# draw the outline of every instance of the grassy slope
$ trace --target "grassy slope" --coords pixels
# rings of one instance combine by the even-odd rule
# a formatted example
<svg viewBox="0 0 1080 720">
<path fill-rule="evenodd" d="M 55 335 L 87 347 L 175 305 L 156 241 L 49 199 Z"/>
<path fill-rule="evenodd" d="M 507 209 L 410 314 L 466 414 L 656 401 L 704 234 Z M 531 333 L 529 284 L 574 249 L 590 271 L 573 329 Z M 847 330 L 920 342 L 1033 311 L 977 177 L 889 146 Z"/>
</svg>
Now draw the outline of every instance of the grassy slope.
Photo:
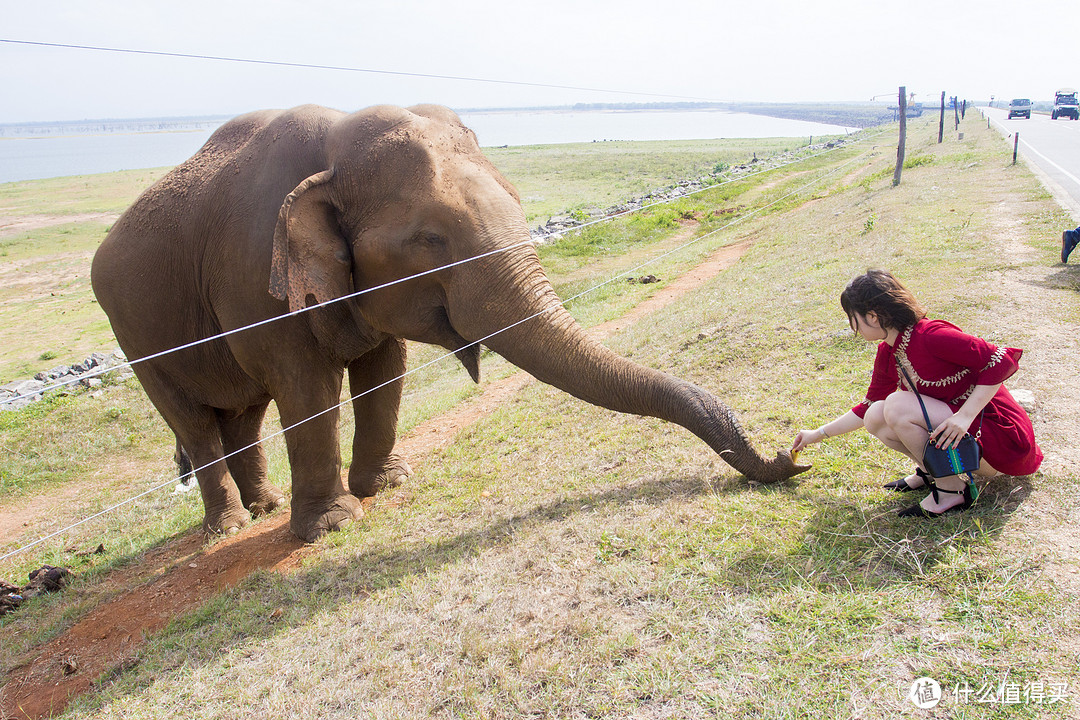
<svg viewBox="0 0 1080 720">
<path fill-rule="evenodd" d="M 93 299 L 89 278 L 89 259 L 111 225 L 109 220 L 82 220 L 76 216 L 118 214 L 145 188 L 164 173 L 161 169 L 128 171 L 96 176 L 79 176 L 0 185 L 0 217 L 24 218 L 38 216 L 56 217 L 73 216 L 73 221 L 0 237 L 0 385 L 59 365 L 77 363 L 96 350 L 110 352 L 115 345 L 108 323 Z"/>
<path fill-rule="evenodd" d="M 906 468 L 859 432 L 807 451 L 816 468 L 794 485 L 750 489 L 702 444 L 677 426 L 600 411 L 544 386 L 532 386 L 417 469 L 417 475 L 353 528 L 330 538 L 304 568 L 290 575 L 259 574 L 177 622 L 142 651 L 140 664 L 73 708 L 68 716 L 160 717 L 162 706 L 183 717 L 522 717 L 895 717 L 911 707 L 903 698 L 913 677 L 930 674 L 944 684 L 1036 681 L 1077 683 L 1076 605 L 1051 572 L 1029 509 L 1048 505 L 1076 513 L 1074 476 L 990 483 L 977 511 L 935 524 L 899 522 L 892 513 L 901 502 L 878 488 Z M 914 122 L 908 155 L 917 157 L 899 189 L 890 188 L 892 149 L 883 145 L 772 214 L 721 231 L 704 246 L 753 239 L 746 257 L 699 292 L 628 328 L 610 343 L 621 352 L 714 390 L 737 410 L 760 448 L 786 446 L 798 427 L 811 427 L 850 406 L 863 392 L 873 348 L 853 340 L 835 300 L 846 279 L 872 265 L 893 268 L 933 309 L 977 333 L 996 332 L 984 315 L 997 298 L 986 274 L 1004 269 L 989 218 L 996 202 L 1019 198 L 1038 263 L 1051 264 L 1062 217 L 1023 169 L 1004 170 L 1008 155 L 997 138 L 974 126 L 964 143 L 933 144 L 936 127 Z M 166 475 L 168 465 L 151 457 L 169 446 L 143 399 L 128 386 L 97 408 L 83 396 L 59 404 L 108 433 L 109 453 Z M 163 497 L 85 531 L 83 544 L 98 536 L 137 547 L 198 519 L 197 500 Z M 0 626 L 5 645 L 24 647 L 37 628 L 61 626 L 98 592 L 93 573 L 63 597 L 46 599 Z M 936 717 L 1065 717 L 1062 706 L 958 704 L 947 701 Z M 719 208 L 780 198 L 805 177 L 771 178 L 733 201 L 718 190 L 701 198 Z M 575 308 L 586 317 L 611 316 L 648 286 L 624 286 L 600 303 Z M 617 244 L 618 226 L 594 243 L 604 264 L 637 247 Z M 123 523 L 150 514 L 169 520 L 122 536 Z M 704 251 L 693 247 L 656 274 L 669 276 Z M 70 558 L 59 544 L 18 564 Z M 556 251 L 548 262 L 581 272 Z M 1075 318 L 1075 294 L 1061 294 Z M 1034 338 L 1010 337 L 1021 347 Z"/>
</svg>

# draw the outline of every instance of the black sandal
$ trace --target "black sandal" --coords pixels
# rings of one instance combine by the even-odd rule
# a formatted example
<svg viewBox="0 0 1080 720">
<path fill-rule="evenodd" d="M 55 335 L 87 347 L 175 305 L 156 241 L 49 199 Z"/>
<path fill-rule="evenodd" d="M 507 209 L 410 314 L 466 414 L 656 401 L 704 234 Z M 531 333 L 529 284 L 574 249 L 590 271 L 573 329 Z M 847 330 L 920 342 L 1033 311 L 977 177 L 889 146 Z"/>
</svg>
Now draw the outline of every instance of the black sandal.
<svg viewBox="0 0 1080 720">
<path fill-rule="evenodd" d="M 924 484 L 919 486 L 913 487 L 906 482 L 906 477 L 891 482 L 884 485 L 883 488 L 901 492 L 909 492 L 923 489 L 932 485 L 930 477 L 921 469 L 917 467 L 915 470 L 916 475 L 923 479 Z"/>
<path fill-rule="evenodd" d="M 972 493 L 970 483 L 965 485 L 963 490 L 948 490 L 939 488 L 931 482 L 930 485 L 935 502 L 940 502 L 938 492 L 964 496 L 964 501 L 941 512 L 935 512 L 927 510 L 919 503 L 898 512 L 898 517 L 917 517 L 931 519 L 953 512 L 961 512 L 971 507 L 975 500 Z"/>
</svg>

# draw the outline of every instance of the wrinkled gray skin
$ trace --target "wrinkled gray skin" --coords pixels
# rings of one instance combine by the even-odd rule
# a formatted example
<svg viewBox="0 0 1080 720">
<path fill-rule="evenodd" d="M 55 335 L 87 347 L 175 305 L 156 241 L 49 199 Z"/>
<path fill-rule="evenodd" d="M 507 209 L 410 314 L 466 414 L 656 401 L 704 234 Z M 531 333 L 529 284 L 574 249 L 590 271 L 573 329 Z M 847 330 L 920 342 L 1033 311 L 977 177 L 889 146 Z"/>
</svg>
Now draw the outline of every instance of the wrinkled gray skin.
<svg viewBox="0 0 1080 720">
<path fill-rule="evenodd" d="M 126 355 L 134 359 L 530 239 L 517 192 L 481 153 L 475 137 L 450 110 L 439 106 L 375 107 L 349 115 L 313 105 L 290 110 L 254 112 L 223 125 L 198 153 L 145 192 L 118 220 L 93 259 L 92 285 Z M 137 376 L 195 465 L 205 507 L 204 531 L 212 534 L 230 532 L 283 503 L 283 494 L 268 481 L 266 459 L 257 443 L 267 403 L 276 400 L 284 427 L 317 416 L 285 433 L 292 476 L 291 531 L 310 542 L 360 516 L 360 499 L 409 474 L 408 464 L 393 453 L 402 383 L 399 379 L 354 401 L 356 428 L 347 491 L 342 484 L 336 409 L 346 368 L 353 395 L 397 377 L 405 370 L 404 338 L 454 350 L 475 381 L 479 374 L 477 339 L 539 379 L 586 401 L 621 412 L 660 417 L 690 429 L 748 478 L 768 483 L 802 471 L 784 451 L 769 461 L 756 454 L 730 409 L 701 388 L 621 358 L 586 336 L 560 303 L 529 244 L 134 366 Z M 495 332 L 547 308 L 549 312 L 489 338 Z M 222 455 L 255 444 L 221 463 Z"/>
</svg>

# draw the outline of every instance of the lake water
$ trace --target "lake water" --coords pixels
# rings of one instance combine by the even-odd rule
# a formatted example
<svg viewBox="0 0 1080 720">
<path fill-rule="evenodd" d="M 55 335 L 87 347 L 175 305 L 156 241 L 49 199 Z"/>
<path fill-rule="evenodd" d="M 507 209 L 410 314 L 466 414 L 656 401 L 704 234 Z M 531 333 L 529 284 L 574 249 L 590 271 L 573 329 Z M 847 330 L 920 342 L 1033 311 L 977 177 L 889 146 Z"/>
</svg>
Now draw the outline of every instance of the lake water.
<svg viewBox="0 0 1080 720">
<path fill-rule="evenodd" d="M 177 165 L 197 151 L 224 119 L 165 119 L 149 121 L 109 121 L 21 126 L 0 126 L 0 182 L 6 182 Z M 844 134 L 858 129 L 811 122 L 729 112 L 703 111 L 517 111 L 460 113 L 464 122 L 476 132 L 482 146 L 550 144 L 612 140 L 678 140 L 728 138 L 802 137 Z"/>
</svg>

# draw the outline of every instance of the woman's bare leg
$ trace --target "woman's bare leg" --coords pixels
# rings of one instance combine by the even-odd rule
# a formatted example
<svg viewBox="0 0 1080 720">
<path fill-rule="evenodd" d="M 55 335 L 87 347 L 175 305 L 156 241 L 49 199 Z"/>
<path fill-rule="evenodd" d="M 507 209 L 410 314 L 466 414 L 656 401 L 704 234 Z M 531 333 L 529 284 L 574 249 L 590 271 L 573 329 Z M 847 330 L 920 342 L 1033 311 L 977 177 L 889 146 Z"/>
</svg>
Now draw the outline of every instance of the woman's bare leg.
<svg viewBox="0 0 1080 720">
<path fill-rule="evenodd" d="M 902 446 L 909 457 L 921 457 L 929 436 L 918 398 L 913 392 L 898 391 L 887 397 L 883 404 L 883 416 L 885 423 Z M 939 494 L 936 501 L 932 493 L 919 503 L 925 510 L 936 513 L 940 513 L 964 502 L 964 495 L 954 492 L 964 490 L 967 479 L 956 475 L 936 479 L 935 484 L 940 490 L 953 491 Z M 951 408 L 943 402 L 924 396 L 923 400 L 933 428 L 953 414 Z"/>
<path fill-rule="evenodd" d="M 912 456 L 907 447 L 899 438 L 893 429 L 889 426 L 884 417 L 885 401 L 873 402 L 864 417 L 864 426 L 870 434 L 877 438 L 889 448 L 908 456 L 917 467 L 923 470 L 921 457 Z M 912 473 L 903 479 L 909 488 L 918 488 L 924 485 L 924 480 L 917 473 Z"/>
</svg>

